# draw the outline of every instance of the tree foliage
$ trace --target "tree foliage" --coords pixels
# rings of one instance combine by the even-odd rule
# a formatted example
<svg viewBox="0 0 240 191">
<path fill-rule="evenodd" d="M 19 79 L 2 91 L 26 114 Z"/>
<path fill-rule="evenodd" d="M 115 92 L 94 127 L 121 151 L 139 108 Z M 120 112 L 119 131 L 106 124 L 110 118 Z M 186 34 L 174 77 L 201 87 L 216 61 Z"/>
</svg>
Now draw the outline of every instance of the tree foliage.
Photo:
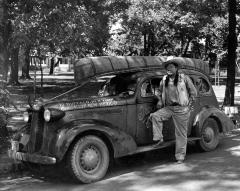
<svg viewBox="0 0 240 191">
<path fill-rule="evenodd" d="M 136 54 L 153 55 L 166 54 L 187 55 L 190 46 L 198 46 L 200 40 L 205 39 L 206 45 L 205 55 L 200 55 L 205 57 L 208 52 L 217 47 L 226 48 L 226 39 L 227 15 L 226 2 L 222 0 L 205 1 L 193 0 L 134 0 L 130 1 L 88 0 L 52 0 L 48 1 L 40 0 L 11 0 L 11 6 L 10 17 L 15 31 L 25 34 L 31 43 L 32 49 L 40 46 L 45 47 L 45 51 L 71 53 L 80 57 L 88 55 L 122 54 Z M 114 32 L 110 30 L 116 27 L 116 22 L 119 26 L 118 30 Z"/>
<path fill-rule="evenodd" d="M 17 62 L 17 58 L 18 50 L 25 50 L 27 64 L 23 67 L 28 69 L 27 65 L 29 61 L 28 55 L 34 55 L 40 58 L 50 52 L 64 56 L 69 55 L 77 57 L 108 55 L 178 55 L 195 57 L 207 59 L 211 52 L 219 53 L 226 52 L 228 45 L 228 5 L 226 1 L 222 0 L 214 0 L 208 1 L 200 0 L 131 0 L 127 1 L 123 0 L 28 0 L 2 0 L 5 4 L 5 12 L 4 29 L 8 31 L 2 39 L 6 45 L 4 65 L 8 64 L 8 56 L 16 59 L 13 63 Z M 17 71 L 18 63 L 12 65 L 12 71 Z M 240 12 L 238 0 L 237 5 L 236 14 Z M 240 26 L 238 24 L 236 29 L 240 30 Z M 16 72 L 13 76 L 19 75 Z"/>
<path fill-rule="evenodd" d="M 114 35 L 110 41 L 109 45 L 110 52 L 125 54 L 131 50 L 146 55 L 157 55 L 161 54 L 176 55 L 180 55 L 187 56 L 190 44 L 194 49 L 194 45 L 198 50 L 198 57 L 206 57 L 209 52 L 219 46 L 222 51 L 225 42 L 226 42 L 227 15 L 226 2 L 221 0 L 206 1 L 190 0 L 180 0 L 176 1 L 170 0 L 165 1 L 161 0 L 157 1 L 151 0 L 139 0 L 137 1 L 133 1 L 124 15 L 120 15 L 119 17 L 122 27 Z M 206 48 L 200 45 L 201 40 L 205 40 Z"/>
</svg>

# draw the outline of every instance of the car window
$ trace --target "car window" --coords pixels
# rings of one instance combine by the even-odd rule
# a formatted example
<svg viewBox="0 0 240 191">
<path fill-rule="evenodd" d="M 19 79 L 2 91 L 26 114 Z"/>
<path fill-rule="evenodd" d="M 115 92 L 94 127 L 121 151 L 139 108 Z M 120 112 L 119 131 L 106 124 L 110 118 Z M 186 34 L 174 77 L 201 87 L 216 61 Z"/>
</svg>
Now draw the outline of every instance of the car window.
<svg viewBox="0 0 240 191">
<path fill-rule="evenodd" d="M 67 92 L 66 92 L 58 97 L 57 100 L 60 101 L 60 100 L 64 101 L 75 100 L 81 98 L 88 98 L 94 96 L 98 96 L 99 89 L 103 86 L 104 82 L 102 81 L 91 81 L 81 86 L 73 88 Z"/>
<path fill-rule="evenodd" d="M 158 94 L 159 89 L 159 85 L 161 80 L 160 78 L 151 78 L 153 79 L 148 79 L 143 82 L 141 88 L 141 96 L 144 97 L 150 97 Z"/>
<path fill-rule="evenodd" d="M 127 98 L 134 95 L 136 90 L 137 80 L 137 78 L 132 74 L 128 74 L 130 75 L 124 74 L 126 75 L 110 76 L 104 76 L 104 78 L 98 78 L 90 81 L 82 86 L 76 87 L 60 96 L 57 100 L 73 100 L 81 98 L 107 97 L 112 96 L 117 96 L 121 98 Z"/>
<path fill-rule="evenodd" d="M 196 87 L 200 94 L 204 94 L 209 93 L 210 89 L 210 85 L 208 84 L 207 80 L 203 79 L 205 78 L 199 77 L 196 79 Z"/>
<path fill-rule="evenodd" d="M 136 83 L 136 79 L 131 76 L 117 76 L 111 79 L 103 85 L 103 86 L 99 91 L 98 95 L 102 97 L 109 96 L 113 96 L 126 97 L 131 96 L 135 94 L 136 87 L 137 81 Z"/>
</svg>

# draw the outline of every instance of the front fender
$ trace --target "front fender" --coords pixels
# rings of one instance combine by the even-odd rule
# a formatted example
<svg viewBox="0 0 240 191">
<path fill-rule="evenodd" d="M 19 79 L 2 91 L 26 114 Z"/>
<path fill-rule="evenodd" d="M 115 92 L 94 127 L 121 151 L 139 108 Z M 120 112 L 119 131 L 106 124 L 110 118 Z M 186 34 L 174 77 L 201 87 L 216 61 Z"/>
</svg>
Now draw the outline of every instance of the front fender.
<svg viewBox="0 0 240 191">
<path fill-rule="evenodd" d="M 110 142 L 113 149 L 114 154 L 113 152 L 115 158 L 119 157 L 124 156 L 133 151 L 136 150 L 137 146 L 133 138 L 129 135 L 119 130 L 114 126 L 108 123 L 102 121 L 96 120 L 75 120 L 64 124 L 64 126 L 60 129 L 59 129 L 57 133 L 57 137 L 55 147 L 55 154 L 54 154 L 57 158 L 58 160 L 62 160 L 63 157 L 69 148 L 69 147 L 74 140 L 77 136 L 81 136 L 81 134 L 91 131 L 98 132 L 104 134 Z"/>
<path fill-rule="evenodd" d="M 220 124 L 221 125 L 219 131 L 225 133 L 232 130 L 235 126 L 231 119 L 224 113 L 219 109 L 215 107 L 204 107 L 196 116 L 193 123 L 193 127 L 194 126 L 199 128 L 196 130 L 197 135 L 200 135 L 201 130 L 206 119 L 210 117 L 215 118 Z"/>
</svg>

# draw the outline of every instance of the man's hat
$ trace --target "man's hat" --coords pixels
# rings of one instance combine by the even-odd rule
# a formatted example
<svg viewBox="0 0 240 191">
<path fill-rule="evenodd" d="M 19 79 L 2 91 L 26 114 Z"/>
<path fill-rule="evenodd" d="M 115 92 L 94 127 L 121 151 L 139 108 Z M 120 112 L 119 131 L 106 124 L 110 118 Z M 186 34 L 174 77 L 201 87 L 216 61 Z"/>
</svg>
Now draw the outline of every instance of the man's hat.
<svg viewBox="0 0 240 191">
<path fill-rule="evenodd" d="M 177 68 L 181 68 L 182 66 L 182 60 L 177 58 L 173 58 L 173 59 L 168 60 L 164 62 L 163 63 L 163 67 L 166 69 L 169 64 L 174 64 Z"/>
</svg>

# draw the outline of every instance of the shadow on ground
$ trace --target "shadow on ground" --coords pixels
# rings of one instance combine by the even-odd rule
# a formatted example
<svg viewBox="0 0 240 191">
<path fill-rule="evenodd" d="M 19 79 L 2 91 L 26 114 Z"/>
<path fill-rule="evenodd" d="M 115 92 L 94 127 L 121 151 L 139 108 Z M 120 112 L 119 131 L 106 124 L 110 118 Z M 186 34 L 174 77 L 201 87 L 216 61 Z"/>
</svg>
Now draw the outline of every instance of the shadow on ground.
<svg viewBox="0 0 240 191">
<path fill-rule="evenodd" d="M 18 175 L 18 177 L 29 177 L 33 181 L 49 185 L 46 190 L 53 188 L 52 190 L 63 190 L 67 188 L 67 190 L 110 190 L 132 191 L 157 189 L 166 190 L 176 190 L 180 191 L 191 190 L 215 190 L 220 191 L 231 190 L 239 190 L 240 170 L 239 166 L 240 144 L 240 132 L 234 132 L 236 133 L 224 139 L 215 151 L 205 153 L 201 153 L 194 144 L 189 144 L 187 159 L 185 163 L 179 165 L 174 162 L 174 147 L 166 148 L 158 151 L 148 152 L 147 153 L 123 158 L 117 161 L 110 169 L 104 180 L 91 184 L 78 184 L 73 181 L 63 169 L 63 166 L 59 166 L 54 168 L 44 168 L 39 171 L 25 173 L 25 175 Z M 13 176 L 17 179 L 17 175 Z"/>
</svg>

